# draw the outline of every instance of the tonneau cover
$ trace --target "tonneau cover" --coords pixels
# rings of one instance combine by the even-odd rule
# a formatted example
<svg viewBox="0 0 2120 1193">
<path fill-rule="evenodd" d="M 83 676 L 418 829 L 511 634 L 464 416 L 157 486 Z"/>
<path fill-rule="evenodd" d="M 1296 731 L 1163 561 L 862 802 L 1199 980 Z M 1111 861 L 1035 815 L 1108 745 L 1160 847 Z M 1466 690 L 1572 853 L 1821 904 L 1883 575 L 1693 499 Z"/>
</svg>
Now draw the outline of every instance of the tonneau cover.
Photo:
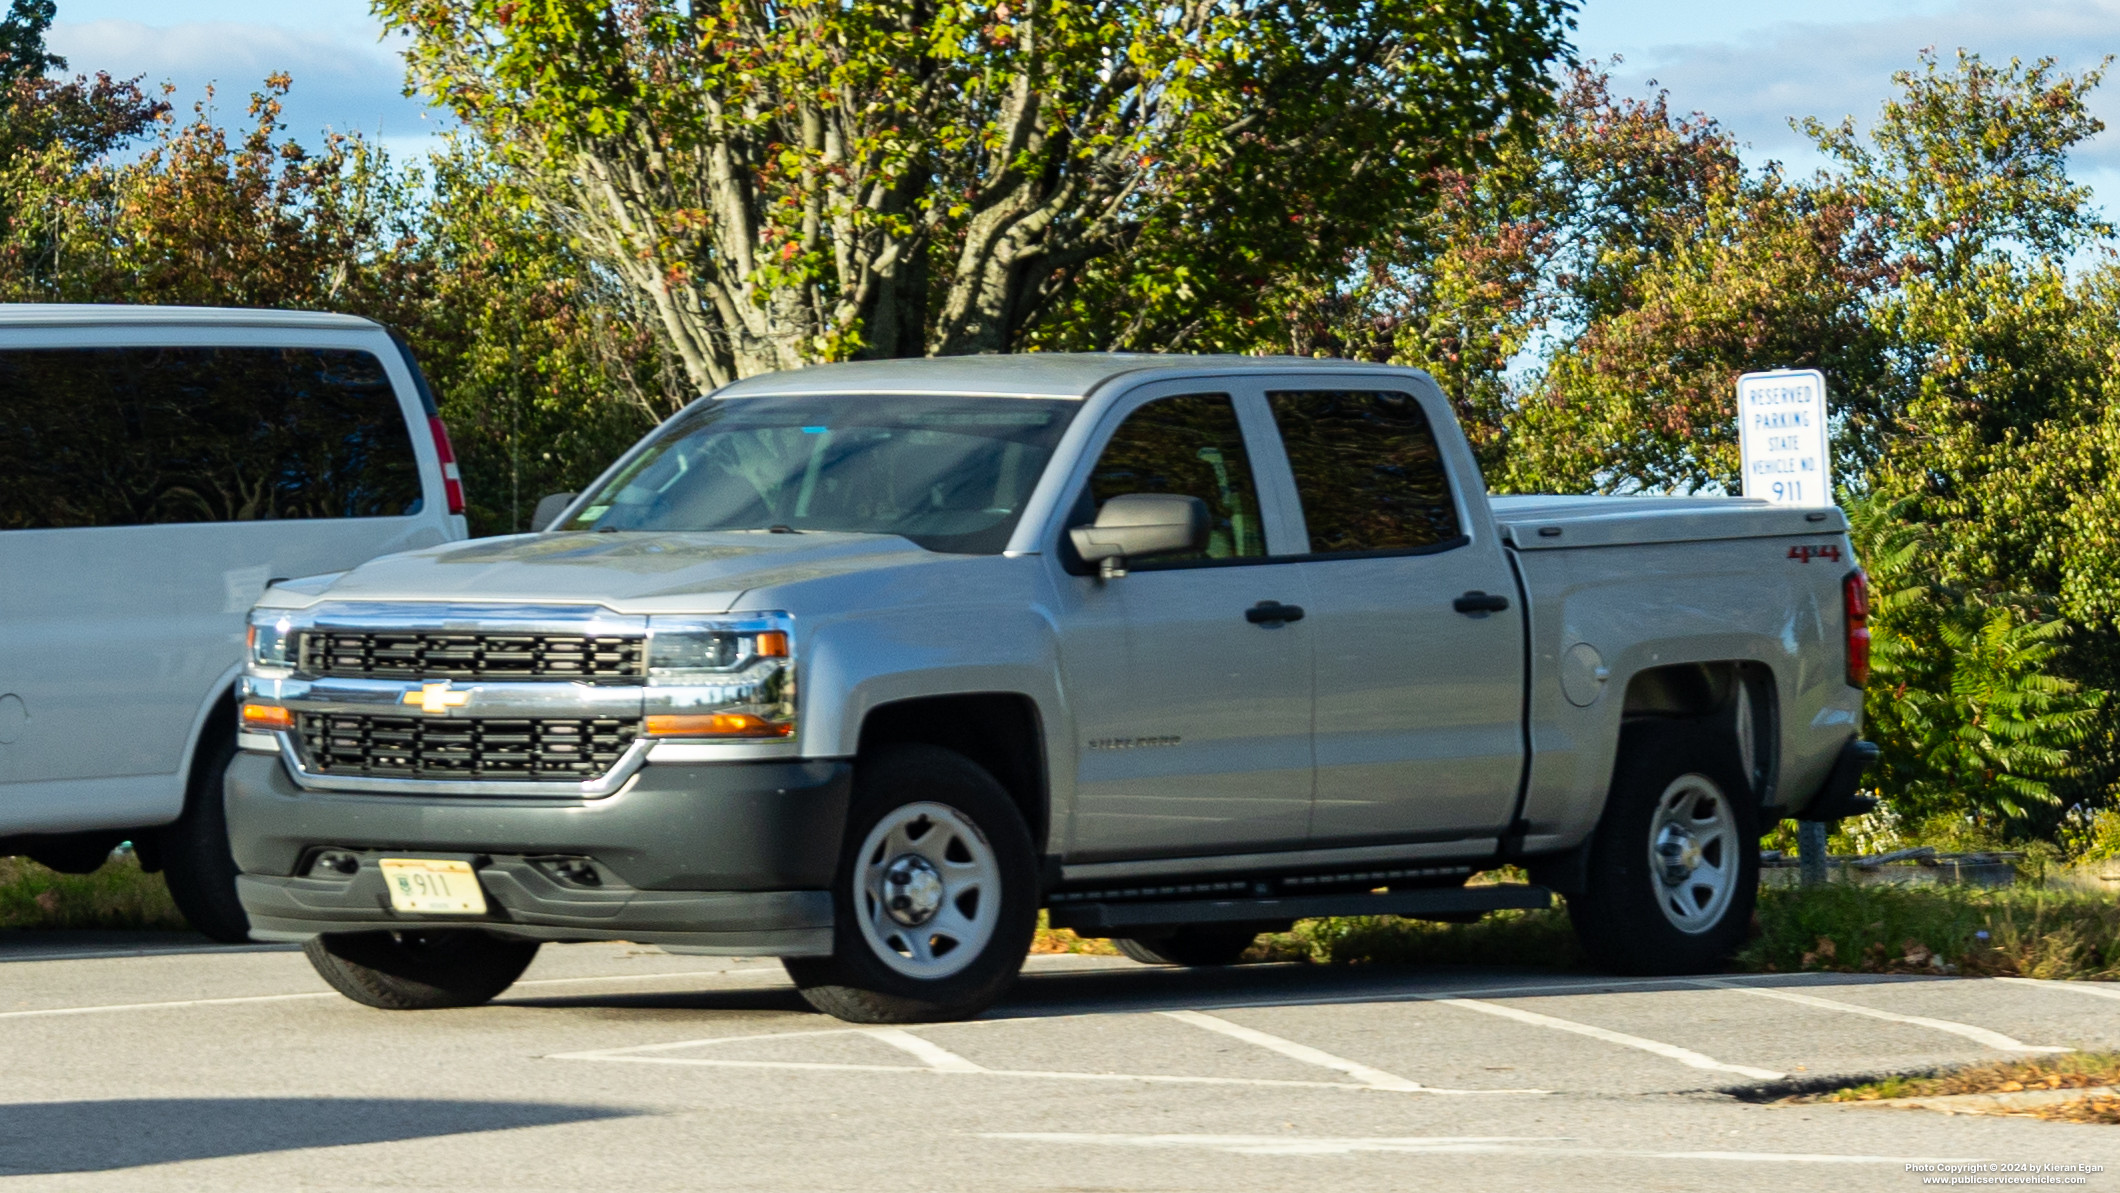
<svg viewBox="0 0 2120 1193">
<path fill-rule="evenodd" d="M 1757 499 L 1720 497 L 1606 496 L 1492 496 L 1489 501 L 1504 541 L 1521 550 L 1533 550 L 1768 537 L 1843 534 L 1847 528 L 1846 518 L 1838 507 L 1809 508 L 1778 505 Z"/>
</svg>

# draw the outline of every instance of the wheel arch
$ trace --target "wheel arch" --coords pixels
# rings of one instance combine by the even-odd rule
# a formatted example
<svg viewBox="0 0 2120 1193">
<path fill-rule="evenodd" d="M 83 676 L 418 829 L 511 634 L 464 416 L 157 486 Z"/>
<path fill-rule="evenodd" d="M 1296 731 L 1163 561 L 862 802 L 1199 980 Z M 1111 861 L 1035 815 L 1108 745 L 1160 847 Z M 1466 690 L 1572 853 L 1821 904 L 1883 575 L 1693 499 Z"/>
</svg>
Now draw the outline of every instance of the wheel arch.
<svg viewBox="0 0 2120 1193">
<path fill-rule="evenodd" d="M 882 704 L 867 710 L 860 727 L 858 753 L 863 756 L 893 744 L 920 743 L 956 751 L 982 767 L 1002 785 L 1024 817 L 1036 849 L 1044 854 L 1051 838 L 1051 786 L 1041 714 L 1033 697 L 1019 692 L 995 691 L 919 696 Z"/>
<path fill-rule="evenodd" d="M 1630 678 L 1622 705 L 1621 724 L 1622 751 L 1615 752 L 1615 773 L 1630 730 L 1645 724 L 1688 720 L 1697 722 L 1701 732 L 1719 739 L 1746 778 L 1756 803 L 1763 807 L 1774 804 L 1780 768 L 1780 701 L 1774 669 L 1756 660 L 1732 659 L 1672 664 L 1644 669 Z"/>
</svg>

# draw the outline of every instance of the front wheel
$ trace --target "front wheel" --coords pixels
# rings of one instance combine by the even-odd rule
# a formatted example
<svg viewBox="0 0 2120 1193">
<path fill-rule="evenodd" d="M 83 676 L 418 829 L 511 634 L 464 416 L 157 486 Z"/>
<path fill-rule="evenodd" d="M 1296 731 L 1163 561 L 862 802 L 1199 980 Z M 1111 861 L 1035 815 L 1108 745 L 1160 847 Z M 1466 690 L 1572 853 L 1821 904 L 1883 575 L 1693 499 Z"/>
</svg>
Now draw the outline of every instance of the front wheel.
<svg viewBox="0 0 2120 1193">
<path fill-rule="evenodd" d="M 303 950 L 316 971 L 335 989 L 357 1003 L 385 1010 L 420 1010 L 475 1006 L 489 1001 L 515 982 L 534 959 L 540 944 L 470 929 L 413 930 L 320 935 L 306 942 Z"/>
<path fill-rule="evenodd" d="M 1674 722 L 1640 725 L 1626 733 L 1606 810 L 1593 839 L 1586 890 L 1568 904 L 1579 937 L 1595 965 L 1614 972 L 1647 975 L 1691 973 L 1717 969 L 1744 942 L 1756 903 L 1759 872 L 1757 810 L 1732 749 L 1702 723 Z"/>
<path fill-rule="evenodd" d="M 834 886 L 835 950 L 830 958 L 792 958 L 783 963 L 805 999 L 818 1010 L 853 1023 L 896 1023 L 968 1018 L 993 1004 L 1012 983 L 1027 953 L 1036 925 L 1036 859 L 1028 828 L 1005 790 L 986 771 L 957 753 L 932 746 L 910 745 L 893 748 L 859 764 L 844 853 Z"/>
</svg>

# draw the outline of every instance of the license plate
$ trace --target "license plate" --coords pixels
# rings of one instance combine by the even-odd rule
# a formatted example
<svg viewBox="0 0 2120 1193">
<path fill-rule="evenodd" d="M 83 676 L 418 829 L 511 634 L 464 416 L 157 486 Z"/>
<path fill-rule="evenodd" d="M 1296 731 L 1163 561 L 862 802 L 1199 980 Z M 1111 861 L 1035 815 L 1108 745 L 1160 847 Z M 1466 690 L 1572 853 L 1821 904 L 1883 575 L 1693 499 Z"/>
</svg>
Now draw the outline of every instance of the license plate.
<svg viewBox="0 0 2120 1193">
<path fill-rule="evenodd" d="M 473 868 L 468 862 L 450 860 L 385 858 L 378 861 L 388 889 L 392 905 L 396 911 L 425 914 L 484 915 L 487 911 L 487 904 Z"/>
</svg>

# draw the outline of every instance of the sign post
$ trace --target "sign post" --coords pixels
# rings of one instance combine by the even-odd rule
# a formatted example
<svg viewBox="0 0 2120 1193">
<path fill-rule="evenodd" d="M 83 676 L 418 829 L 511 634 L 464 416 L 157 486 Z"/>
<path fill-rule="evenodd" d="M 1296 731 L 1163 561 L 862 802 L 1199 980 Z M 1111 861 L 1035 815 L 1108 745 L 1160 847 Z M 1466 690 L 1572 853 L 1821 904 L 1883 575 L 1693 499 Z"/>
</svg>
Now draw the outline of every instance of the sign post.
<svg viewBox="0 0 2120 1193">
<path fill-rule="evenodd" d="M 1784 370 L 1741 375 L 1737 387 L 1743 495 L 1785 505 L 1826 506 L 1833 504 L 1825 379 L 1818 370 Z M 1802 886 L 1821 886 L 1827 881 L 1827 827 L 1822 821 L 1798 821 L 1798 848 Z"/>
<path fill-rule="evenodd" d="M 1784 370 L 1741 375 L 1736 383 L 1742 467 L 1742 495 L 1779 504 L 1822 507 L 1834 504 L 1827 420 L 1828 408 L 1824 375 L 1816 370 Z"/>
</svg>

